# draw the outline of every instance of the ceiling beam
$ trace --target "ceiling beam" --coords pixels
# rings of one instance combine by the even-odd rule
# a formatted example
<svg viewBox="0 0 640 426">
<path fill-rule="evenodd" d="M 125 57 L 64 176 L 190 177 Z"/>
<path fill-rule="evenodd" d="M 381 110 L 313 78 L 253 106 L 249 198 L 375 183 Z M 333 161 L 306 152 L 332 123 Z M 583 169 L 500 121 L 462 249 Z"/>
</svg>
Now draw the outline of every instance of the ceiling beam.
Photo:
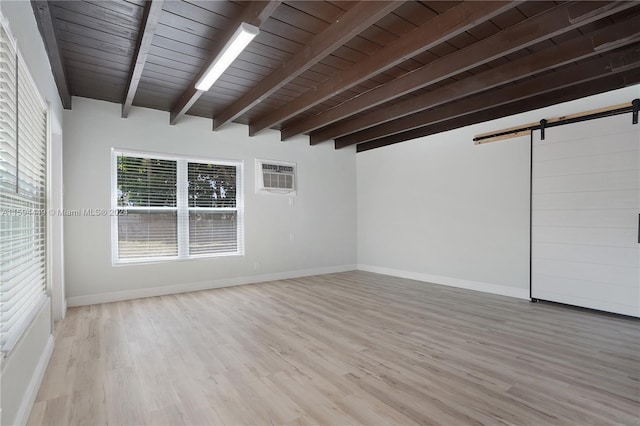
<svg viewBox="0 0 640 426">
<path fill-rule="evenodd" d="M 434 17 L 423 24 L 384 47 L 372 55 L 355 63 L 352 67 L 342 71 L 337 75 L 312 90 L 307 92 L 280 108 L 255 119 L 250 124 L 250 135 L 254 135 L 263 130 L 280 123 L 360 83 L 397 65 L 404 61 L 454 37 L 473 27 L 494 17 L 510 8 L 517 6 L 518 2 L 464 2 Z"/>
<path fill-rule="evenodd" d="M 272 15 L 281 3 L 281 0 L 276 0 L 262 1 L 258 0 L 254 1 L 241 2 L 246 5 L 241 14 L 229 24 L 225 37 L 218 42 L 212 51 L 209 59 L 201 69 L 193 80 L 172 108 L 170 114 L 170 124 L 174 126 L 206 91 L 198 90 L 194 87 L 199 79 L 206 71 L 209 65 L 216 57 L 232 36 L 237 28 L 244 22 L 259 27 L 265 23 L 268 18 Z"/>
<path fill-rule="evenodd" d="M 640 79 L 640 51 L 637 46 L 602 58 L 599 57 L 555 73 L 549 73 L 541 77 L 492 92 L 488 97 L 482 94 L 434 110 L 416 114 L 415 118 L 424 120 L 421 126 L 416 125 L 403 132 L 359 144 L 357 148 L 358 152 L 376 148 L 445 131 L 473 124 L 544 107 L 637 83 Z M 428 119 L 425 113 L 431 113 Z"/>
<path fill-rule="evenodd" d="M 338 18 L 322 32 L 313 38 L 298 52 L 282 64 L 267 77 L 229 106 L 214 117 L 214 130 L 235 119 L 253 107 L 337 49 L 404 3 L 403 1 L 380 1 L 372 2 L 362 1 L 357 3 Z"/>
<path fill-rule="evenodd" d="M 376 111 L 320 129 L 312 133 L 310 139 L 312 145 L 333 138 L 338 148 L 380 138 L 396 132 L 397 126 L 384 126 L 383 124 L 400 118 L 497 87 L 555 68 L 588 58 L 640 40 L 640 15 L 629 20 L 606 28 L 592 35 L 575 38 L 560 44 L 513 61 L 404 101 Z"/>
<path fill-rule="evenodd" d="M 31 3 L 40 33 L 45 46 L 52 72 L 62 104 L 65 109 L 71 109 L 72 105 L 71 95 L 63 61 L 58 42 L 58 35 L 49 1 L 42 1 L 32 0 Z"/>
<path fill-rule="evenodd" d="M 419 112 L 380 126 L 380 132 L 376 135 L 371 134 L 370 138 L 364 142 L 395 134 L 473 113 L 501 105 L 571 86 L 579 83 L 593 80 L 608 75 L 640 67 L 640 45 L 637 44 L 622 51 L 617 51 L 604 57 L 598 57 L 558 71 L 545 74 L 539 77 L 527 79 L 515 84 L 491 91 L 486 94 L 482 93 L 457 102 L 453 102 L 436 109 Z M 336 149 L 347 146 L 336 140 Z"/>
<path fill-rule="evenodd" d="M 135 96 L 147 58 L 156 29 L 162 10 L 164 0 L 146 0 L 143 15 L 133 60 L 129 75 L 125 97 L 123 101 L 121 114 L 122 118 L 127 118 Z"/>
<path fill-rule="evenodd" d="M 562 4 L 532 17 L 520 23 L 505 29 L 496 34 L 441 58 L 339 105 L 309 118 L 292 123 L 281 131 L 283 140 L 302 133 L 306 133 L 348 117 L 375 106 L 436 83 L 542 41 L 574 29 L 578 27 L 634 6 L 634 2 L 621 1 L 612 6 L 608 3 L 596 2 L 588 2 L 586 6 L 581 4 L 580 15 L 572 9 L 578 4 L 572 3 Z"/>
<path fill-rule="evenodd" d="M 585 83 L 580 84 L 521 101 L 519 101 L 455 119 L 428 126 L 357 145 L 357 152 L 362 152 L 402 142 L 436 134 L 462 127 L 484 122 L 510 115 L 521 113 L 577 99 L 579 97 L 591 96 L 640 83 L 640 74 L 636 70 L 632 70 Z"/>
</svg>

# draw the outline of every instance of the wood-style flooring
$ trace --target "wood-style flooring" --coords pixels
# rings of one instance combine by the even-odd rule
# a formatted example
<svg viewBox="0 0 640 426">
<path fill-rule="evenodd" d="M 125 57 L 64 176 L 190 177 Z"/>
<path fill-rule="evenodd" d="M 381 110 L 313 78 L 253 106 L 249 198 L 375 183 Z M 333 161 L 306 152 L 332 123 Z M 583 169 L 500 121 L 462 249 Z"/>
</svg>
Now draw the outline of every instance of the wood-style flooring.
<svg viewBox="0 0 640 426">
<path fill-rule="evenodd" d="M 224 424 L 228 425 L 307 424 L 341 425 L 354 424 L 383 425 L 421 424 L 468 425 L 619 424 L 636 425 L 640 424 L 640 321 L 549 304 L 538 303 L 363 272 L 349 272 L 69 309 L 67 318 L 56 326 L 54 351 L 28 424 L 141 425 Z"/>
</svg>

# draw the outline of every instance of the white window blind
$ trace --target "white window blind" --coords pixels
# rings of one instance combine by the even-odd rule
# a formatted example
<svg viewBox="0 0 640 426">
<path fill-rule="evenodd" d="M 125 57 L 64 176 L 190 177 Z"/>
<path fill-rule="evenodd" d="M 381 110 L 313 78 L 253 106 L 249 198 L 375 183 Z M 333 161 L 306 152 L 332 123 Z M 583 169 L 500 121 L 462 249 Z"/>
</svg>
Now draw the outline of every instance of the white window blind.
<svg viewBox="0 0 640 426">
<path fill-rule="evenodd" d="M 46 299 L 46 251 L 47 231 L 46 227 L 47 161 L 47 108 L 39 94 L 26 66 L 20 57 L 12 40 L 5 27 L 1 25 L 0 34 L 0 238 L 2 242 L 0 251 L 0 348 L 4 354 L 8 353 L 23 333 Z"/>
<path fill-rule="evenodd" d="M 237 252 L 238 246 L 236 188 L 237 171 L 235 166 L 189 162 L 188 167 L 189 243 L 189 253 L 193 255 Z"/>
<path fill-rule="evenodd" d="M 242 187 L 241 183 L 242 163 L 196 160 L 154 154 L 125 152 L 114 150 L 113 208 L 116 213 L 113 217 L 112 249 L 114 263 L 126 263 L 227 255 L 244 255 L 243 240 Z"/>
<path fill-rule="evenodd" d="M 177 206 L 176 193 L 177 161 L 120 155 L 117 159 L 117 181 L 118 233 L 118 259 L 155 258 L 178 256 L 177 228 Z"/>
</svg>

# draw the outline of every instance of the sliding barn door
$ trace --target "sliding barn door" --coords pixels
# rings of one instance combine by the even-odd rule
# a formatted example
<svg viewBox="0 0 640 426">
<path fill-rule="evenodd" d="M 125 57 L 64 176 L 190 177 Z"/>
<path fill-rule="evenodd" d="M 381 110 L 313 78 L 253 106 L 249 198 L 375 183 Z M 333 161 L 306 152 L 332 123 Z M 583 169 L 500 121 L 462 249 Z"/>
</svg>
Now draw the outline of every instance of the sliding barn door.
<svg viewBox="0 0 640 426">
<path fill-rule="evenodd" d="M 640 246 L 639 242 L 640 198 L 640 124 L 633 125 L 631 113 L 545 129 L 545 139 L 541 141 L 541 130 L 534 131 L 532 137 L 532 237 L 531 298 L 563 303 L 639 317 L 640 313 Z"/>
</svg>

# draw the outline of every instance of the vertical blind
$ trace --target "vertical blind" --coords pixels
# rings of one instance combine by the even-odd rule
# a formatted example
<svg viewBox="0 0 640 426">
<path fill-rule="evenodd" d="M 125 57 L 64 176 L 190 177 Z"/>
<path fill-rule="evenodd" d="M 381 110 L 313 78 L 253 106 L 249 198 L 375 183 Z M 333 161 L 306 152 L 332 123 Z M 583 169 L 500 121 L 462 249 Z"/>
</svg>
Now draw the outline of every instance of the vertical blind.
<svg viewBox="0 0 640 426">
<path fill-rule="evenodd" d="M 115 213 L 113 217 L 113 263 L 126 263 L 167 259 L 243 254 L 241 167 L 241 162 L 190 161 L 182 158 L 173 158 L 156 154 L 145 155 L 114 151 L 114 173 L 113 206 Z"/>
<path fill-rule="evenodd" d="M 5 355 L 14 346 L 46 299 L 46 254 L 47 231 L 46 227 L 47 163 L 47 108 L 39 94 L 26 66 L 18 54 L 16 47 L 4 26 L 0 26 L 0 216 L 0 325 L 0 349 Z"/>
</svg>

